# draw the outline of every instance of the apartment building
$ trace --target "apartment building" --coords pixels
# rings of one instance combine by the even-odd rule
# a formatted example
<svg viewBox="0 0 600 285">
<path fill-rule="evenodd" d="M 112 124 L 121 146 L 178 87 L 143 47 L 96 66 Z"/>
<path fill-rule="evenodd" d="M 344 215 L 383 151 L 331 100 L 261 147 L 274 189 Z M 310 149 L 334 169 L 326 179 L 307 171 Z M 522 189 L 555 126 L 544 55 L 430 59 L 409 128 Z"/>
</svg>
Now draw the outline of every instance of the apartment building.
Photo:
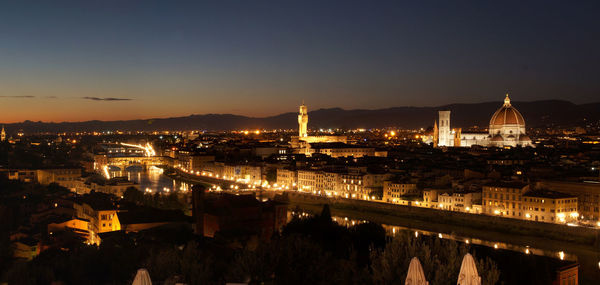
<svg viewBox="0 0 600 285">
<path fill-rule="evenodd" d="M 495 182 L 484 185 L 482 189 L 482 208 L 484 214 L 493 215 L 498 215 L 513 218 L 523 218 L 522 205 L 522 195 L 529 191 L 530 187 L 525 183 L 517 181 L 511 181 L 509 182 Z"/>
<path fill-rule="evenodd" d="M 551 191 L 543 191 L 537 190 L 528 192 L 523 195 L 523 205 L 524 219 L 528 220 L 552 223 L 566 223 L 575 221 L 579 218 L 577 196 Z"/>
</svg>

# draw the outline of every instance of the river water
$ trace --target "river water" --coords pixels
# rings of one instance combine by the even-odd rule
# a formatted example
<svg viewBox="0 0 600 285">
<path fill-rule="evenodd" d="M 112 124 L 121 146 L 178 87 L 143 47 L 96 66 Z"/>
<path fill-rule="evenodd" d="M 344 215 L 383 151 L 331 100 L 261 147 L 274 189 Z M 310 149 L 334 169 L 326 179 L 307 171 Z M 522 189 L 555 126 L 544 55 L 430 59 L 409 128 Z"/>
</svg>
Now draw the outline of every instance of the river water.
<svg viewBox="0 0 600 285">
<path fill-rule="evenodd" d="M 453 234 L 433 232 L 417 228 L 411 228 L 400 225 L 388 225 L 384 224 L 383 226 L 388 234 L 392 236 L 401 231 L 412 231 L 416 236 L 420 235 L 435 236 L 446 239 L 451 239 L 460 242 L 483 246 L 491 248 L 508 250 L 525 254 L 529 254 L 549 257 L 562 260 L 575 261 L 580 262 L 580 280 L 583 278 L 587 280 L 600 280 L 600 259 L 598 251 L 590 251 L 572 248 L 568 247 L 562 250 L 550 250 L 536 247 L 535 245 L 523 244 L 514 244 L 490 240 L 485 240 L 474 237 L 464 236 L 460 236 Z M 164 193 L 174 191 L 188 193 L 193 185 L 185 182 L 170 178 L 163 174 L 163 169 L 151 167 L 147 170 L 137 169 L 126 171 L 109 171 L 111 177 L 122 176 L 126 176 L 130 180 L 139 184 L 141 190 L 150 191 L 153 193 L 160 192 Z M 347 226 L 350 226 L 367 221 L 354 218 L 344 217 L 333 217 L 337 223 Z M 309 215 L 309 212 L 303 212 L 304 215 Z"/>
<path fill-rule="evenodd" d="M 127 177 L 129 181 L 139 184 L 140 190 L 155 193 L 157 192 L 162 193 L 168 193 L 173 191 L 182 192 L 187 192 L 191 190 L 192 184 L 173 179 L 163 174 L 163 169 L 155 167 L 151 167 L 146 170 L 134 168 L 123 171 L 117 171 L 109 170 L 109 174 L 111 178 L 118 177 Z"/>
</svg>

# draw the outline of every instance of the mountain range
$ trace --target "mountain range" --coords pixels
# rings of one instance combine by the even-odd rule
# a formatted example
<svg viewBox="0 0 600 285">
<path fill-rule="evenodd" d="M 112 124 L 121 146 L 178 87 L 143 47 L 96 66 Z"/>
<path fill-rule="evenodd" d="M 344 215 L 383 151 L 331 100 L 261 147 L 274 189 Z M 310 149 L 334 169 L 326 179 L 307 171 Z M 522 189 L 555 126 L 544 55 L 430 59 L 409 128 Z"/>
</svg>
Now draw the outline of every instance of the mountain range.
<svg viewBox="0 0 600 285">
<path fill-rule="evenodd" d="M 396 107 L 369 110 L 363 109 L 346 110 L 339 108 L 320 109 L 309 112 L 309 128 L 341 128 L 345 129 L 364 128 L 379 128 L 392 127 L 412 129 L 431 127 L 437 118 L 437 110 L 451 110 L 451 127 L 487 127 L 491 116 L 502 105 L 502 101 L 467 104 L 455 104 L 433 107 Z M 114 121 L 55 122 L 37 122 L 27 121 L 5 125 L 8 134 L 21 130 L 26 133 L 98 131 L 110 131 L 114 130 L 133 131 L 177 130 L 230 130 L 253 129 L 297 129 L 297 113 L 290 112 L 262 118 L 228 114 L 211 114 L 193 115 L 182 117 L 160 118 Z M 562 126 L 572 126 L 581 125 L 587 122 L 600 120 L 600 103 L 577 104 L 562 100 L 545 100 L 526 102 L 512 102 L 513 106 L 519 110 L 524 117 L 527 127 Z"/>
</svg>

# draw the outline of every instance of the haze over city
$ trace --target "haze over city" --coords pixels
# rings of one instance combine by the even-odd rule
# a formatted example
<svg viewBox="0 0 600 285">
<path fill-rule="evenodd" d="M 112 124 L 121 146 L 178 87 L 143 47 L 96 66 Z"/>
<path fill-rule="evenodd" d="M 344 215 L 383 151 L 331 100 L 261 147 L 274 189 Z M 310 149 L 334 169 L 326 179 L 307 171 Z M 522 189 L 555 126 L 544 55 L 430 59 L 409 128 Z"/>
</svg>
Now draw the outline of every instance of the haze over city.
<svg viewBox="0 0 600 285">
<path fill-rule="evenodd" d="M 600 59 L 600 30 L 597 19 L 598 1 L 580 1 L 567 6 L 563 1 L 523 1 L 480 2 L 476 1 L 400 3 L 394 1 L 373 3 L 362 1 L 217 1 L 213 2 L 179 1 L 175 4 L 162 1 L 55 1 L 32 4 L 25 1 L 12 1 L 0 4 L 0 103 L 3 111 L 2 122 L 111 120 L 177 116 L 211 113 L 228 113 L 260 117 L 292 111 L 304 99 L 313 110 L 331 107 L 372 109 L 399 106 L 436 106 L 454 103 L 472 103 L 499 101 L 504 93 L 511 92 L 518 101 L 563 99 L 578 103 L 596 102 L 600 93 L 600 83 L 595 77 Z"/>
</svg>

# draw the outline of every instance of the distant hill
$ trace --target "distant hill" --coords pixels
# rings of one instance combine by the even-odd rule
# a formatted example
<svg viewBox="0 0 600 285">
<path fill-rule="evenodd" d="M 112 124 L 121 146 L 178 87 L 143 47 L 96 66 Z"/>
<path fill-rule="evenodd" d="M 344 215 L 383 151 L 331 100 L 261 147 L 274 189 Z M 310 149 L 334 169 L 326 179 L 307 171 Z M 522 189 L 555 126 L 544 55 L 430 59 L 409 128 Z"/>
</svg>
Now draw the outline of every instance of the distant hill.
<svg viewBox="0 0 600 285">
<path fill-rule="evenodd" d="M 338 108 L 322 109 L 309 112 L 309 128 L 380 128 L 384 127 L 417 128 L 432 126 L 437 117 L 437 110 L 451 110 L 451 125 L 457 127 L 469 127 L 473 126 L 486 127 L 492 114 L 501 106 L 503 102 L 488 102 L 469 104 L 456 104 L 434 107 L 395 107 L 383 109 L 369 110 L 360 109 L 352 110 L 346 110 Z M 22 129 L 26 133 L 124 130 L 152 131 L 157 130 L 223 130 L 246 129 L 292 129 L 297 128 L 297 113 L 284 113 L 279 115 L 260 118 L 249 117 L 230 114 L 215 114 L 193 115 L 185 117 L 161 118 L 119 121 L 95 121 L 51 123 L 26 121 L 21 123 L 6 124 L 7 132 L 12 133 Z M 527 127 L 556 126 L 569 126 L 580 125 L 587 120 L 600 120 L 600 103 L 582 104 L 578 105 L 567 101 L 557 100 L 546 100 L 530 102 L 511 102 L 523 114 Z"/>
</svg>

